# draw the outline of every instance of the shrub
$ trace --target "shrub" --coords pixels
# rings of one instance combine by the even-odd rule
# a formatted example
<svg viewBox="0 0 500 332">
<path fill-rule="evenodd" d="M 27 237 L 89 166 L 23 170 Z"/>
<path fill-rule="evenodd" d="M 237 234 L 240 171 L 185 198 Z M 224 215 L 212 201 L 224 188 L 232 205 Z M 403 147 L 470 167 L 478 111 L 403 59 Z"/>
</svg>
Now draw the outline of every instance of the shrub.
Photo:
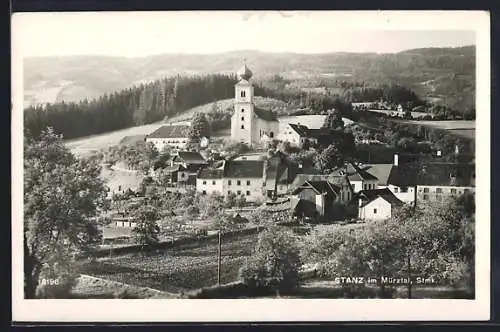
<svg viewBox="0 0 500 332">
<path fill-rule="evenodd" d="M 271 288 L 277 291 L 289 291 L 298 286 L 299 280 L 299 270 L 301 266 L 300 253 L 299 246 L 294 236 L 288 231 L 276 228 L 272 228 L 260 234 L 258 242 L 255 249 L 255 253 L 244 265 L 239 272 L 240 279 L 247 285 L 254 288 Z"/>
</svg>

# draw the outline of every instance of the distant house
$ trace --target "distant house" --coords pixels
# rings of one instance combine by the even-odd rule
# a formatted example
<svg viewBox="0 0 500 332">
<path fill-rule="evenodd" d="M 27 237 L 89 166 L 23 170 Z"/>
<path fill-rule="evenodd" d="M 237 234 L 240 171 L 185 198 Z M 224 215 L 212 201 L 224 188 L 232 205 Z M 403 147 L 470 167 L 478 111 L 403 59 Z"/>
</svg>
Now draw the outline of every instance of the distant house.
<svg viewBox="0 0 500 332">
<path fill-rule="evenodd" d="M 266 196 L 272 198 L 285 195 L 289 192 L 290 187 L 294 180 L 299 170 L 298 165 L 289 161 L 282 154 L 278 153 L 278 154 L 266 160 L 265 163 L 264 175 L 265 179 L 264 184 Z"/>
<path fill-rule="evenodd" d="M 341 176 L 347 176 L 348 179 L 353 188 L 353 192 L 356 193 L 362 190 L 366 190 L 373 189 L 377 188 L 378 180 L 375 176 L 366 170 L 364 166 L 352 163 L 348 163 L 346 166 L 335 170 L 332 174 L 337 174 Z"/>
<path fill-rule="evenodd" d="M 358 218 L 364 220 L 383 220 L 391 217 L 396 209 L 404 205 L 404 203 L 395 196 L 388 188 L 382 189 L 364 190 L 358 193 L 357 197 L 359 201 Z"/>
<path fill-rule="evenodd" d="M 297 146 L 305 143 L 306 140 L 313 144 L 320 144 L 326 146 L 338 141 L 345 139 L 344 134 L 341 132 L 327 128 L 308 128 L 307 126 L 299 124 L 290 123 L 279 133 L 279 139 L 283 141 L 287 141 L 291 144 Z"/>
<path fill-rule="evenodd" d="M 354 195 L 352 187 L 347 176 L 343 175 L 329 174 L 330 175 L 314 174 L 297 174 L 295 178 L 290 186 L 290 192 L 292 193 L 303 184 L 308 181 L 327 181 L 333 186 L 338 197 L 337 201 L 342 203 L 346 203 L 350 202 Z"/>
<path fill-rule="evenodd" d="M 154 166 L 150 173 L 153 176 L 158 176 L 159 172 L 157 172 L 161 169 L 163 174 L 168 177 L 167 182 L 172 184 L 179 183 L 191 185 L 195 185 L 197 172 L 208 164 L 201 154 L 197 152 L 180 151 L 176 154 L 171 156 L 165 162 L 154 165 Z"/>
<path fill-rule="evenodd" d="M 190 128 L 189 126 L 181 125 L 167 125 L 159 128 L 155 131 L 146 137 L 146 142 L 151 142 L 156 148 L 160 152 L 162 152 L 166 146 L 176 149 L 182 150 L 187 147 L 188 139 L 188 135 Z"/>
<path fill-rule="evenodd" d="M 231 193 L 245 196 L 246 200 L 250 202 L 255 202 L 263 199 L 264 165 L 264 160 L 229 160 L 221 162 L 220 166 L 216 168 L 206 168 L 199 171 L 196 183 L 196 190 L 203 194 L 210 194 L 216 192 L 224 196 Z"/>
<path fill-rule="evenodd" d="M 321 180 L 317 181 L 307 181 L 305 182 L 292 192 L 294 198 L 299 200 L 297 204 L 296 211 L 298 215 L 303 217 L 318 218 L 333 217 L 335 212 L 334 203 L 341 201 L 341 192 L 338 187 L 326 180 Z"/>
</svg>

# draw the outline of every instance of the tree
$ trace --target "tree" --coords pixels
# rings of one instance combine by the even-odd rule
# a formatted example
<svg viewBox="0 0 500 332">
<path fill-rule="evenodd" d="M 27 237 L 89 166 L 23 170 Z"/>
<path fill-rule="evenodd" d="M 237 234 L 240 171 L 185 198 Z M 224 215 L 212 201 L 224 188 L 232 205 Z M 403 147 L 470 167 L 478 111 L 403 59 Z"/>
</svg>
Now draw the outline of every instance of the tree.
<svg viewBox="0 0 500 332">
<path fill-rule="evenodd" d="M 103 222 L 98 215 L 108 208 L 107 191 L 103 181 L 100 177 L 100 167 L 95 161 L 78 159 L 65 147 L 61 136 L 55 134 L 52 129 L 48 128 L 41 133 L 39 139 L 35 140 L 27 139 L 25 143 L 24 160 L 24 250 L 25 298 L 34 298 L 42 269 L 57 270 L 61 273 L 70 268 L 73 254 L 80 252 L 89 252 L 93 247 L 101 242 L 101 233 L 98 226 Z"/>
<path fill-rule="evenodd" d="M 299 270 L 301 266 L 300 251 L 298 243 L 294 236 L 288 231 L 278 228 L 272 228 L 262 232 L 259 237 L 254 253 L 239 271 L 239 274 L 242 281 L 251 287 L 261 287 L 274 289 L 279 296 L 280 292 L 293 290 L 299 283 Z"/>
<path fill-rule="evenodd" d="M 316 168 L 320 170 L 325 174 L 329 173 L 334 169 L 341 166 L 343 164 L 343 160 L 342 156 L 337 148 L 335 144 L 332 144 L 329 146 L 319 154 L 315 158 L 314 160 Z"/>
<path fill-rule="evenodd" d="M 132 213 L 136 226 L 132 229 L 136 242 L 142 246 L 154 244 L 158 243 L 159 241 L 160 228 L 157 222 L 160 218 L 157 208 L 151 205 L 145 205 L 141 204 Z"/>
<path fill-rule="evenodd" d="M 210 125 L 206 117 L 205 113 L 198 112 L 194 114 L 191 122 L 191 126 L 188 135 L 189 140 L 193 142 L 199 142 L 202 137 L 210 138 Z"/>
<path fill-rule="evenodd" d="M 327 115 L 323 124 L 322 127 L 323 128 L 338 130 L 342 130 L 344 127 L 344 123 L 342 119 L 342 115 L 340 111 L 336 109 L 333 109 L 328 111 Z"/>
</svg>

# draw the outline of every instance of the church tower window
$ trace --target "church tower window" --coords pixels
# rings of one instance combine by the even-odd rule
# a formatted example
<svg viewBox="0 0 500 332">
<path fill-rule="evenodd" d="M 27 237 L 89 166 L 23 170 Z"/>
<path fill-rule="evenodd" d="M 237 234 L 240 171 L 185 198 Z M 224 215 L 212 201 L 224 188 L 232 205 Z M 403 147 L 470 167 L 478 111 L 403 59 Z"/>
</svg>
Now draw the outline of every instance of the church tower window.
<svg viewBox="0 0 500 332">
<path fill-rule="evenodd" d="M 245 91 L 241 91 L 241 97 L 245 97 L 246 95 Z"/>
<path fill-rule="evenodd" d="M 244 129 L 244 125 L 241 125 L 241 129 Z"/>
<path fill-rule="evenodd" d="M 244 117 L 241 117 L 241 120 L 244 121 Z"/>
<path fill-rule="evenodd" d="M 241 109 L 241 113 L 244 113 L 245 110 L 243 109 Z"/>
</svg>

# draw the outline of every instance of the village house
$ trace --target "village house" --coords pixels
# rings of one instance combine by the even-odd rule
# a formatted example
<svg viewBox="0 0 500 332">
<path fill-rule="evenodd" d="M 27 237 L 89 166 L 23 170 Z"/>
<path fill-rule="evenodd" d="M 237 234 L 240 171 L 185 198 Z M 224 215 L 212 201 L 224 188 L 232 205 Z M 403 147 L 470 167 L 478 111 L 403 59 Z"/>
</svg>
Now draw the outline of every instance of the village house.
<svg viewBox="0 0 500 332">
<path fill-rule="evenodd" d="M 264 160 L 229 160 L 221 162 L 220 166 L 216 168 L 206 168 L 199 171 L 196 183 L 196 190 L 203 194 L 207 194 L 218 193 L 224 196 L 231 193 L 238 195 L 243 195 L 248 202 L 258 202 L 263 199 L 264 165 Z"/>
<path fill-rule="evenodd" d="M 364 220 L 384 220 L 391 217 L 397 209 L 405 204 L 395 196 L 387 187 L 383 189 L 362 190 L 356 196 L 358 199 L 358 218 Z"/>
<path fill-rule="evenodd" d="M 265 179 L 264 184 L 266 196 L 269 198 L 274 198 L 285 195 L 290 191 L 290 187 L 299 171 L 298 165 L 287 160 L 286 156 L 278 152 L 277 154 L 267 159 L 265 163 L 264 175 Z"/>
<path fill-rule="evenodd" d="M 411 179 L 408 173 L 413 173 L 416 185 L 417 195 L 417 202 L 434 201 L 440 201 L 447 197 L 458 196 L 466 193 L 475 194 L 475 164 L 471 163 L 464 163 L 432 162 L 416 163 L 410 164 L 406 167 L 406 174 L 401 175 L 401 179 Z"/>
<path fill-rule="evenodd" d="M 151 142 L 161 154 L 165 147 L 169 147 L 173 149 L 182 150 L 186 149 L 188 142 L 188 134 L 191 127 L 184 125 L 166 125 L 159 128 L 152 133 L 146 137 L 146 142 Z"/>
<path fill-rule="evenodd" d="M 335 219 L 339 211 L 336 205 L 340 204 L 347 205 L 351 193 L 348 181 L 345 177 L 330 177 L 327 179 L 307 180 L 292 191 L 292 197 L 299 200 L 295 209 L 298 216 L 316 219 Z"/>
<path fill-rule="evenodd" d="M 165 163 L 165 167 L 155 166 L 151 173 L 152 176 L 156 176 L 160 173 L 157 171 L 161 168 L 163 176 L 167 176 L 167 183 L 173 184 L 196 185 L 196 180 L 197 172 L 208 164 L 207 162 L 199 152 L 185 151 L 180 151 L 176 154 L 171 156 Z"/>
<path fill-rule="evenodd" d="M 273 112 L 257 108 L 254 104 L 254 88 L 250 80 L 252 76 L 252 72 L 245 64 L 237 73 L 240 79 L 235 86 L 235 93 L 234 112 L 231 118 L 231 139 L 235 142 L 242 142 L 252 146 L 258 146 L 266 139 L 270 139 L 274 138 L 278 135 L 279 127 L 279 123 L 276 116 Z"/>
<path fill-rule="evenodd" d="M 377 188 L 378 183 L 378 179 L 372 174 L 366 171 L 364 166 L 358 164 L 352 163 L 347 163 L 345 166 L 334 170 L 333 174 L 341 176 L 347 176 L 352 187 L 354 193 L 358 193 L 362 190 L 366 190 L 373 189 Z"/>
</svg>

